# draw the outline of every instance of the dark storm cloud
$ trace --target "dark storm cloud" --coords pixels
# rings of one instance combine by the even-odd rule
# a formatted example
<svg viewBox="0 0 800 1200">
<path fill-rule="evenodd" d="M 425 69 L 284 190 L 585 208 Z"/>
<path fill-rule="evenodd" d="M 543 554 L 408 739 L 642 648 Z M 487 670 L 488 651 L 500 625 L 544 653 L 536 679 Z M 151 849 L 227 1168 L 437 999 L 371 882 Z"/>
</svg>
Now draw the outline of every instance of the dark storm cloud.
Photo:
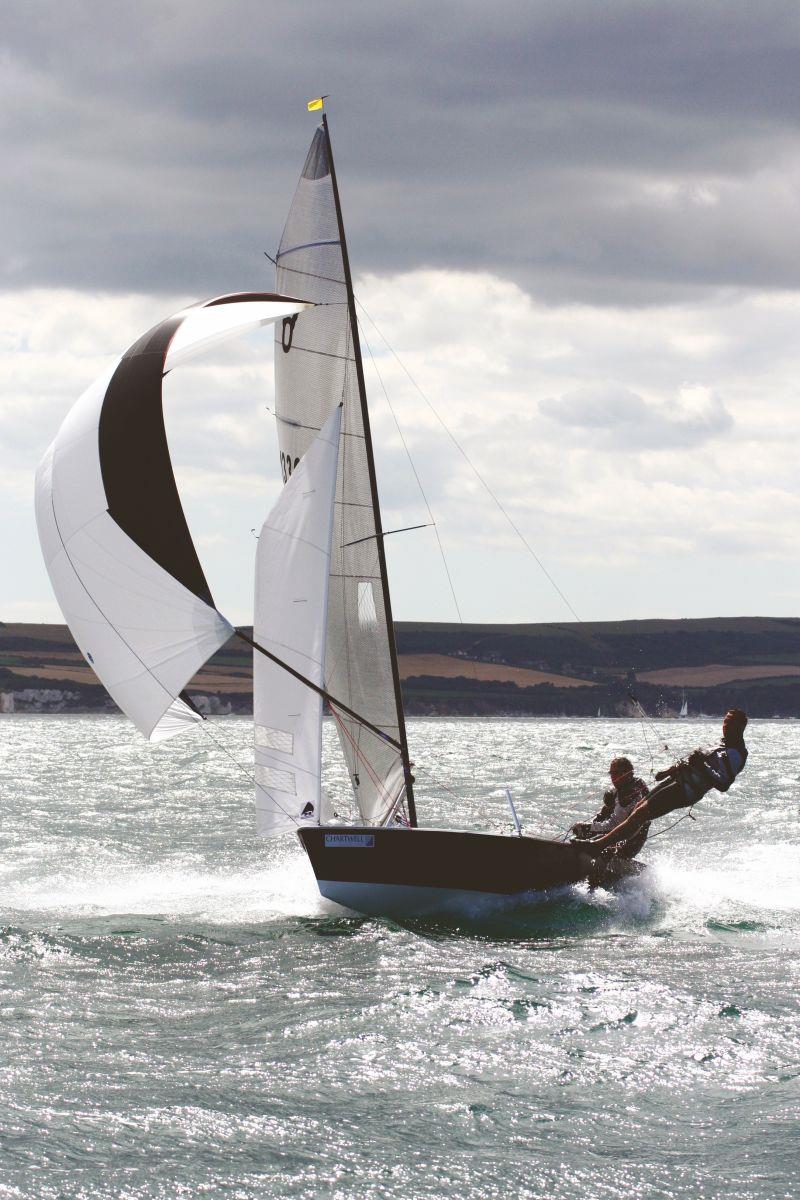
<svg viewBox="0 0 800 1200">
<path fill-rule="evenodd" d="M 796 287 L 800 281 L 800 206 L 794 184 L 800 175 L 798 21 L 795 2 L 577 3 L 422 4 L 210 2 L 52 3 L 5 5 L 2 73 L 4 126 L 3 279 L 6 286 L 48 285 L 197 294 L 264 283 L 269 277 L 260 250 L 274 247 L 313 125 L 303 102 L 321 90 L 328 91 L 356 269 L 389 270 L 426 266 L 497 269 L 548 300 L 641 303 L 679 299 L 702 287 Z"/>
</svg>

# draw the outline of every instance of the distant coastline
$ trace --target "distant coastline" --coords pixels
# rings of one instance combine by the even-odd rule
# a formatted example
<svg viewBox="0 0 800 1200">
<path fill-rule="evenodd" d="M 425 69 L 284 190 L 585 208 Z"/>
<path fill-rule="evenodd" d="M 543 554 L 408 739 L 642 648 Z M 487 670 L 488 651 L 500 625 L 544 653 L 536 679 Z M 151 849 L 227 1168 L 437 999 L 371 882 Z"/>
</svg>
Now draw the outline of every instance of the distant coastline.
<svg viewBox="0 0 800 1200">
<path fill-rule="evenodd" d="M 409 715 L 634 716 L 638 699 L 650 715 L 677 716 L 685 692 L 691 715 L 717 716 L 735 704 L 757 717 L 800 717 L 800 618 L 743 617 L 698 619 L 510 625 L 398 622 L 396 632 L 404 697 Z M 66 626 L 0 622 L 0 712 L 116 712 L 115 706 L 79 652 Z M 250 656 L 240 642 L 234 640 L 221 649 L 186 688 L 197 706 L 211 714 L 252 712 L 252 678 Z"/>
</svg>

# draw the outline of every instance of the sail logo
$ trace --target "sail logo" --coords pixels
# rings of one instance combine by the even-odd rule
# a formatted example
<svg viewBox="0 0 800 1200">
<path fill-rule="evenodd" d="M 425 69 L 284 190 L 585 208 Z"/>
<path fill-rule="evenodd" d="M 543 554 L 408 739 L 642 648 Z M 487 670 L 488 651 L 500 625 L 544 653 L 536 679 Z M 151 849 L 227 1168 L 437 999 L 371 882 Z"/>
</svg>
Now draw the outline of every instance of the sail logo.
<svg viewBox="0 0 800 1200">
<path fill-rule="evenodd" d="M 324 840 L 325 848 L 373 848 L 375 840 L 373 834 L 361 833 L 343 833 L 326 833 Z"/>
</svg>

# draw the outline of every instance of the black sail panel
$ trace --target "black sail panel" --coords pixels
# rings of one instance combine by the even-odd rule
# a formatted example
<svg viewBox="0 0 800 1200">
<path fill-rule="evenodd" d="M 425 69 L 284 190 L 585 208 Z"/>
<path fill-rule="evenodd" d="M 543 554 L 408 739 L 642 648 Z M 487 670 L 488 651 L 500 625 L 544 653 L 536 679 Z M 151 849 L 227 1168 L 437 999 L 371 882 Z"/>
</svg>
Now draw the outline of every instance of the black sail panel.
<svg viewBox="0 0 800 1200">
<path fill-rule="evenodd" d="M 197 597 L 214 608 L 214 602 L 190 534 L 176 484 L 167 442 L 162 403 L 162 383 L 167 349 L 183 318 L 180 314 L 161 322 L 136 342 L 122 358 L 108 386 L 99 424 L 100 463 L 110 516 L 140 548 Z"/>
</svg>

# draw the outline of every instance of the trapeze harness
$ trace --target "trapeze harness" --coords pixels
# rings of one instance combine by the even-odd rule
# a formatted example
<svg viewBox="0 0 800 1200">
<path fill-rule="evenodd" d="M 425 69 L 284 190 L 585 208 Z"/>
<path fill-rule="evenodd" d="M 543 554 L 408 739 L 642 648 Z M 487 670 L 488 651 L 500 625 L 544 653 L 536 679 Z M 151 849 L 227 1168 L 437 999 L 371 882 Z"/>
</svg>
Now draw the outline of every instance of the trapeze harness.
<svg viewBox="0 0 800 1200">
<path fill-rule="evenodd" d="M 696 803 L 712 789 L 725 793 L 744 768 L 749 753 L 742 741 L 736 745 L 722 745 L 711 751 L 698 751 L 668 769 L 668 778 L 652 791 L 648 799 L 649 814 L 652 819 L 663 816 L 678 808 L 690 807 Z"/>
</svg>

